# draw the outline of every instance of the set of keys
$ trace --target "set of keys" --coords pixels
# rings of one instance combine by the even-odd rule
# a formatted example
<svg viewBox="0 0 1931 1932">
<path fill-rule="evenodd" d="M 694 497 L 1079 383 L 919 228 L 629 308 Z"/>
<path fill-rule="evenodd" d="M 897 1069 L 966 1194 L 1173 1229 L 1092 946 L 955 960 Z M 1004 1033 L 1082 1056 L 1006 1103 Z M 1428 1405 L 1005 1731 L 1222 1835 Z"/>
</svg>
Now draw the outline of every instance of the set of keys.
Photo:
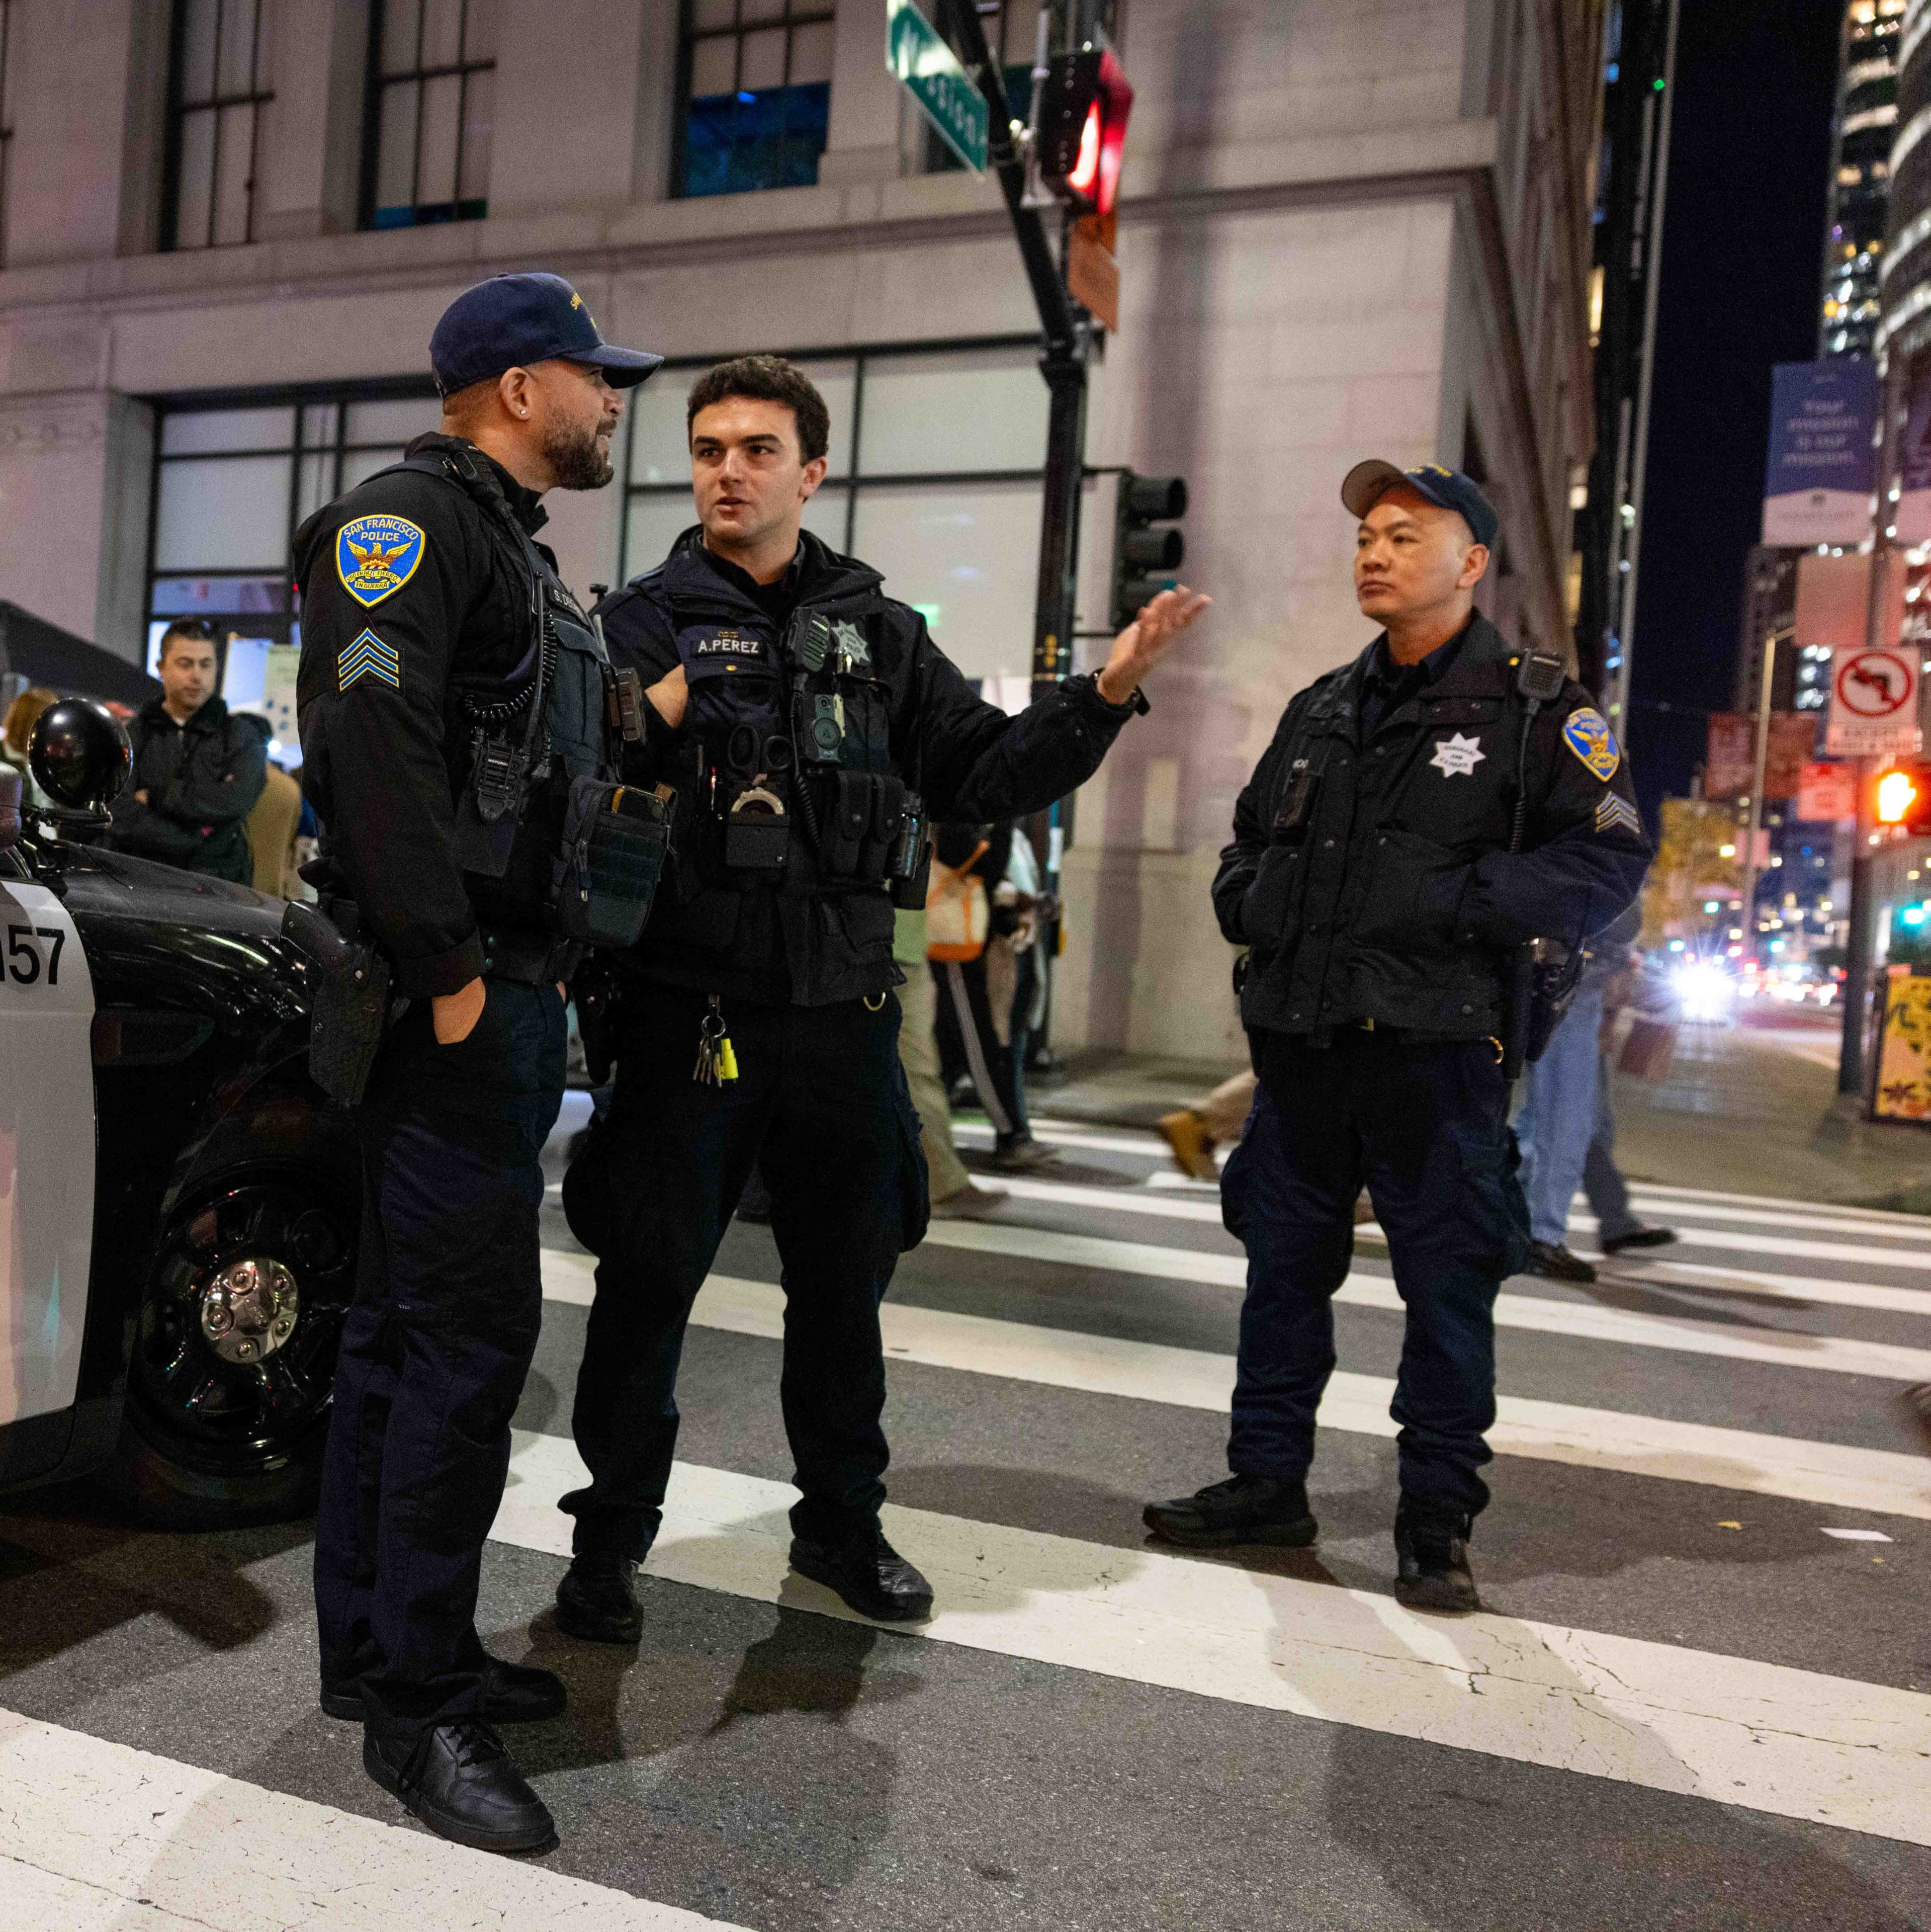
<svg viewBox="0 0 1931 1932">
<path fill-rule="evenodd" d="M 700 1024 L 700 1035 L 693 1078 L 697 1084 L 719 1085 L 738 1078 L 738 1068 L 734 1051 L 720 1008 L 719 995 L 709 995 L 709 1009 Z"/>
</svg>

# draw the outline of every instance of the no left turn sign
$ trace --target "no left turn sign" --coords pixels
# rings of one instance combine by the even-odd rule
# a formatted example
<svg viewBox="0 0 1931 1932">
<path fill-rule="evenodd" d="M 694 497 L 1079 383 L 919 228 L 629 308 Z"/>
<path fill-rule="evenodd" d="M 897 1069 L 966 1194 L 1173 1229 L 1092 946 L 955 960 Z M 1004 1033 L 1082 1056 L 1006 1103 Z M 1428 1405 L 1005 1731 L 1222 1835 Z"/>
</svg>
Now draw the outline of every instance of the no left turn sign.
<svg viewBox="0 0 1931 1932">
<path fill-rule="evenodd" d="M 1840 653 L 1833 680 L 1833 700 L 1828 734 L 1828 748 L 1835 754 L 1875 755 L 1915 751 L 1918 741 L 1919 656 L 1915 650 L 1864 650 Z"/>
</svg>

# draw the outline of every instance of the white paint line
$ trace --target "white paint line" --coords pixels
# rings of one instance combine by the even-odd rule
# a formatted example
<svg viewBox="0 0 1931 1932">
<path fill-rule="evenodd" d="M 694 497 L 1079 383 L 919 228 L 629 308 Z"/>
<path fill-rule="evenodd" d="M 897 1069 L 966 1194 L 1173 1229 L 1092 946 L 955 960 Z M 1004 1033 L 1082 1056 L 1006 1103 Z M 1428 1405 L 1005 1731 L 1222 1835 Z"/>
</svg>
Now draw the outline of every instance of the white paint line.
<svg viewBox="0 0 1931 1932">
<path fill-rule="evenodd" d="M 1931 1244 L 1931 1218 L 1897 1216 L 1878 1223 L 1849 1213 L 1822 1209 L 1807 1212 L 1770 1208 L 1762 1204 L 1726 1205 L 1666 1197 L 1639 1190 L 1632 1191 L 1632 1204 L 1670 1218 L 1673 1226 L 1684 1216 L 1720 1220 L 1743 1220 L 1762 1226 L 1783 1226 L 1817 1232 L 1846 1232 L 1903 1242 Z M 1597 1228 L 1596 1218 L 1585 1212 L 1572 1213 L 1569 1225 Z M 1204 1189 L 1210 1184 L 1195 1183 Z"/>
<path fill-rule="evenodd" d="M 1913 1454 L 1858 1448 L 1501 1395 L 1489 1444 L 1499 1454 L 1808 1502 L 1825 1507 L 1931 1520 L 1931 1461 Z M 880 1314 L 888 1359 L 1225 1414 L 1234 1384 L 1233 1357 L 919 1307 L 887 1300 Z M 774 1340 L 782 1336 L 783 1291 L 775 1285 L 712 1275 L 698 1297 L 691 1318 L 700 1325 Z M 1339 1371 L 1330 1380 L 1318 1416 L 1322 1427 L 1392 1438 L 1393 1380 Z M 593 1273 L 588 1256 L 547 1250 L 543 1257 L 544 1293 L 550 1299 L 588 1306 Z"/>
<path fill-rule="evenodd" d="M 1498 1297 L 1494 1317 L 1498 1326 L 1577 1338 L 1917 1383 L 1931 1379 L 1931 1349 L 1627 1311 L 1595 1304 L 1505 1293 Z M 987 1222 L 939 1222 L 928 1232 L 928 1244 L 1082 1268 L 1244 1288 L 1244 1258 Z M 1334 1298 L 1340 1304 L 1399 1312 L 1403 1306 L 1392 1280 L 1351 1273 Z"/>
<path fill-rule="evenodd" d="M 1633 1251 L 1612 1257 L 1578 1250 L 1585 1258 L 1596 1261 L 1611 1279 L 1638 1285 L 1693 1291 L 1700 1281 L 1723 1284 L 1729 1291 L 1800 1304 L 1825 1304 L 1864 1308 L 1914 1316 L 1931 1316 L 1931 1290 L 1781 1274 L 1657 1258 L 1656 1250 Z M 1667 1277 L 1681 1275 L 1696 1278 L 1680 1282 Z"/>
<path fill-rule="evenodd" d="M 1822 1527 L 1822 1533 L 1828 1537 L 1843 1540 L 1891 1544 L 1894 1539 L 1884 1533 L 1869 1528 L 1834 1527 Z"/>
<path fill-rule="evenodd" d="M 1011 1198 L 1053 1204 L 1096 1208 L 1108 1213 L 1127 1213 L 1223 1226 L 1218 1190 L 1204 1190 L 1207 1197 L 1200 1200 L 1173 1198 L 1162 1192 L 1129 1187 L 1105 1187 L 1000 1174 L 988 1178 L 990 1183 L 1003 1187 Z"/>
<path fill-rule="evenodd" d="M 1878 1225 L 1918 1223 L 1923 1217 L 1891 1210 L 1732 1191 L 1696 1188 L 1646 1180 L 1630 1180 L 1633 1193 L 1669 1198 L 1734 1204 L 1750 1210 L 1759 1206 L 1801 1210 L 1820 1209 L 1836 1214 L 1868 1220 Z"/>
<path fill-rule="evenodd" d="M 932 1622 L 903 1634 L 1645 1786 L 1915 1843 L 1931 1841 L 1931 1696 L 1685 1648 L 1483 1614 L 1456 1620 L 1416 1617 L 1384 1596 L 1149 1552 L 1123 1550 L 887 1505 L 883 1523 L 893 1542 L 933 1580 L 938 1606 Z M 856 1621 L 830 1593 L 788 1573 L 790 1486 L 680 1462 L 674 1470 L 651 1573 L 677 1582 Z M 566 1555 L 571 1526 L 554 1504 L 585 1472 L 567 1438 L 520 1434 L 495 1537 L 523 1547 Z"/>
<path fill-rule="evenodd" d="M 198 1932 L 393 1932 L 397 1927 L 433 1926 L 436 1932 L 694 1932 L 721 1922 L 518 1861 L 461 1848 L 419 1829 L 388 1824 L 0 1710 L 0 1929 L 16 1932 L 172 1932 L 191 1925 Z"/>
<path fill-rule="evenodd" d="M 1154 1132 L 1112 1132 L 1046 1124 L 1036 1119 L 1031 1124 L 1034 1138 L 1048 1144 L 1096 1152 L 1111 1152 L 1171 1162 L 1172 1153 L 1163 1138 Z M 997 1139 L 994 1131 L 988 1122 L 959 1119 L 955 1120 L 955 1136 L 991 1147 Z"/>
</svg>

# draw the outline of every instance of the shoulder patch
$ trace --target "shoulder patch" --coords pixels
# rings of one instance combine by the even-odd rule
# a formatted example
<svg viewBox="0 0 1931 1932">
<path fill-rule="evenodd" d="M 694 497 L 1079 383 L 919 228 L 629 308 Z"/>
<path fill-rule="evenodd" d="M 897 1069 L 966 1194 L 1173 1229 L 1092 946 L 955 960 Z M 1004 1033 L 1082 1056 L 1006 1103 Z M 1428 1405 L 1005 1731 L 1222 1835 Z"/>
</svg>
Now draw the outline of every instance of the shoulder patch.
<svg viewBox="0 0 1931 1932">
<path fill-rule="evenodd" d="M 397 652 L 371 630 L 365 628 L 338 657 L 338 692 L 346 692 L 356 682 L 366 676 L 399 689 L 400 662 Z"/>
<path fill-rule="evenodd" d="M 1563 737 L 1570 749 L 1595 777 L 1606 782 L 1613 776 L 1620 765 L 1620 752 L 1605 718 L 1593 707 L 1584 706 L 1571 713 L 1563 725 Z"/>
<path fill-rule="evenodd" d="M 336 538 L 335 561 L 338 578 L 348 593 L 365 608 L 372 607 L 405 586 L 418 567 L 427 546 L 424 533 L 418 526 L 400 517 L 379 514 L 357 518 L 343 526 Z"/>
</svg>

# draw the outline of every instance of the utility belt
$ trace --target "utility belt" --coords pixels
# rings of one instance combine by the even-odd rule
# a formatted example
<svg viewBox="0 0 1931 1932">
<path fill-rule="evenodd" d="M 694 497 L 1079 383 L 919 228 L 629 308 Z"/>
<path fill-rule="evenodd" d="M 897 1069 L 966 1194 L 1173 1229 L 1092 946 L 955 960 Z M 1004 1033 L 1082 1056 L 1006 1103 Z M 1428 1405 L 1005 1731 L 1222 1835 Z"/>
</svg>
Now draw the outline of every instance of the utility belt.
<svg viewBox="0 0 1931 1932">
<path fill-rule="evenodd" d="M 483 928 L 478 933 L 484 950 L 484 976 L 519 985 L 538 986 L 571 980 L 581 965 L 588 949 L 579 941 L 556 938 L 538 932 Z"/>
</svg>

